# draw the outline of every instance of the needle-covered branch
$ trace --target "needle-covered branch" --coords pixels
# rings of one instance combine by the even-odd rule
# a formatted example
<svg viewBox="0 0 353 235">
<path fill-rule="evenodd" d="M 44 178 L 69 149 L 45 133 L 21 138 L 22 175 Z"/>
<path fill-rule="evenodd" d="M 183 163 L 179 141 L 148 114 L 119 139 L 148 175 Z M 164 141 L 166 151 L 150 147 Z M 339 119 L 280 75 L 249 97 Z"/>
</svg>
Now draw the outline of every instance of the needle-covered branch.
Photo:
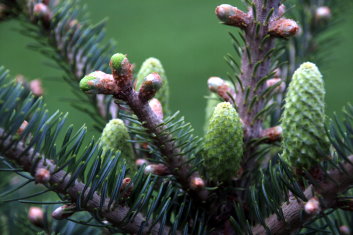
<svg viewBox="0 0 353 235">
<path fill-rule="evenodd" d="M 69 197 L 74 204 L 84 191 L 86 196 L 89 194 L 90 190 L 84 183 L 77 181 L 74 183 L 70 183 L 71 176 L 64 171 L 65 170 L 56 171 L 57 167 L 53 162 L 34 152 L 34 149 L 27 150 L 25 145 L 22 141 L 14 145 L 10 135 L 6 140 L 1 139 L 0 143 L 1 143 L 0 149 L 3 157 L 14 162 L 26 171 L 31 173 L 35 178 L 37 183 L 41 183 L 45 185 L 55 192 L 69 196 Z M 115 226 L 129 233 L 138 233 L 140 230 L 143 223 L 145 224 L 142 232 L 144 233 L 159 234 L 160 226 L 158 223 L 151 228 L 152 221 L 146 222 L 145 218 L 140 212 L 135 216 L 133 220 L 124 225 L 123 221 L 130 209 L 128 206 L 119 205 L 113 209 L 108 206 L 110 199 L 106 198 L 101 209 L 100 210 L 102 197 L 95 192 L 91 198 L 82 208 L 87 211 L 93 213 L 100 211 L 101 216 Z M 169 234 L 169 228 L 165 226 L 163 229 L 163 234 Z M 4 136 L 4 130 L 0 128 L 0 136 Z M 46 181 L 38 180 L 44 178 L 41 176 L 45 176 Z M 48 172 L 45 174 L 41 173 L 44 171 Z"/>
<path fill-rule="evenodd" d="M 165 159 L 166 166 L 168 167 L 170 173 L 175 176 L 176 180 L 181 184 L 182 188 L 203 201 L 207 199 L 208 193 L 205 187 L 193 187 L 194 178 L 200 178 L 199 174 L 193 171 L 191 166 L 182 154 L 171 134 L 167 131 L 162 119 L 152 110 L 148 101 L 152 99 L 156 93 L 161 87 L 161 78 L 157 73 L 153 73 L 146 76 L 139 90 L 135 91 L 133 87 L 133 75 L 132 66 L 125 55 L 118 53 L 113 55 L 110 61 L 110 66 L 112 71 L 112 75 L 107 74 L 105 75 L 101 72 L 94 72 L 84 77 L 80 83 L 80 88 L 87 93 L 112 94 L 115 98 L 126 102 L 127 104 L 142 124 L 150 133 L 156 145 L 160 150 Z"/>
<path fill-rule="evenodd" d="M 321 210 L 332 208 L 336 208 L 337 204 L 337 195 L 346 191 L 353 183 L 353 155 L 347 158 L 350 161 L 342 165 L 342 169 L 335 169 L 329 172 L 328 173 L 328 177 L 326 177 L 315 185 L 311 185 L 303 192 L 307 199 L 310 199 L 317 196 L 319 199 Z M 267 226 L 273 235 L 283 235 L 288 234 L 302 227 L 307 222 L 317 214 L 305 212 L 305 202 L 291 195 L 290 200 L 282 204 L 282 209 L 285 221 L 279 220 L 275 213 L 265 220 Z M 258 225 L 252 228 L 253 235 L 259 235 L 266 234 L 266 230 L 262 225 Z"/>
</svg>

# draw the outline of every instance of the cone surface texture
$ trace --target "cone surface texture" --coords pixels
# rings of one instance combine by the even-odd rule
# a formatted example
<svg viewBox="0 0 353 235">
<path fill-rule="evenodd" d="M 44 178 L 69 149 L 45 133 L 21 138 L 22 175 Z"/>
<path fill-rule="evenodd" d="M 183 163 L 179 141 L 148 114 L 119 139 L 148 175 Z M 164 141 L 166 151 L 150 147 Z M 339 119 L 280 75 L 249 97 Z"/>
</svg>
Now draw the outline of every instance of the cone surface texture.
<svg viewBox="0 0 353 235">
<path fill-rule="evenodd" d="M 283 151 L 282 156 L 283 160 L 295 169 L 309 169 L 316 163 L 325 158 L 328 153 L 329 146 L 324 128 L 325 116 L 325 107 L 324 103 L 325 91 L 322 76 L 315 64 L 307 62 L 302 64 L 295 72 L 289 85 L 285 100 L 284 110 L 282 118 L 283 139 L 282 144 Z"/>
<path fill-rule="evenodd" d="M 235 175 L 239 169 L 243 151 L 243 128 L 238 114 L 231 104 L 227 102 L 222 102 L 217 105 L 209 121 L 209 124 L 204 143 L 205 150 L 204 161 L 207 176 L 214 181 L 228 181 Z"/>
<path fill-rule="evenodd" d="M 103 151 L 105 152 L 109 150 L 114 151 L 120 150 L 121 151 L 121 155 L 131 167 L 134 162 L 134 156 L 132 147 L 131 143 L 127 142 L 130 138 L 128 131 L 126 127 L 121 119 L 111 119 L 106 125 L 102 133 L 101 138 L 101 143 L 103 147 Z"/>
</svg>

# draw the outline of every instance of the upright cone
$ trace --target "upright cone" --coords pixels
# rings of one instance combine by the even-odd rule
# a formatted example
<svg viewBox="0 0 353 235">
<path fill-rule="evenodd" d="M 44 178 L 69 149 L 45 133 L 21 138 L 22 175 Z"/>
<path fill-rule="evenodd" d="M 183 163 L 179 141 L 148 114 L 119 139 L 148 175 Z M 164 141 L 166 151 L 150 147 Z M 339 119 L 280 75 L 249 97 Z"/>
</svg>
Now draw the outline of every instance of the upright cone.
<svg viewBox="0 0 353 235">
<path fill-rule="evenodd" d="M 324 83 L 320 72 L 315 64 L 307 62 L 301 65 L 295 72 L 289 85 L 285 100 L 284 110 L 282 118 L 283 139 L 282 144 L 283 151 L 282 156 L 283 160 L 285 161 L 296 170 L 309 169 L 325 157 L 328 153 L 329 144 L 324 130 L 325 112 L 324 95 L 325 97 Z"/>
<path fill-rule="evenodd" d="M 136 90 L 139 90 L 143 82 L 145 77 L 152 73 L 158 73 L 162 81 L 162 85 L 158 92 L 156 94 L 155 98 L 157 98 L 161 103 L 165 114 L 169 114 L 169 88 L 167 79 L 164 68 L 163 67 L 161 63 L 158 59 L 152 57 L 147 59 L 143 62 L 143 63 L 137 75 L 136 86 Z"/>
<path fill-rule="evenodd" d="M 204 156 L 204 164 L 207 176 L 214 181 L 226 181 L 231 180 L 232 177 L 235 176 L 240 167 L 240 163 L 243 152 L 243 128 L 238 114 L 231 104 L 227 102 L 222 102 L 217 105 L 210 120 L 204 142 L 205 153 Z"/>
<path fill-rule="evenodd" d="M 128 131 L 126 127 L 121 119 L 111 119 L 106 125 L 102 133 L 101 138 L 101 142 L 103 149 L 104 153 L 105 152 L 109 150 L 114 151 L 120 150 L 123 158 L 125 159 L 129 166 L 133 166 L 134 162 L 134 155 L 131 143 L 127 142 L 130 138 Z"/>
</svg>

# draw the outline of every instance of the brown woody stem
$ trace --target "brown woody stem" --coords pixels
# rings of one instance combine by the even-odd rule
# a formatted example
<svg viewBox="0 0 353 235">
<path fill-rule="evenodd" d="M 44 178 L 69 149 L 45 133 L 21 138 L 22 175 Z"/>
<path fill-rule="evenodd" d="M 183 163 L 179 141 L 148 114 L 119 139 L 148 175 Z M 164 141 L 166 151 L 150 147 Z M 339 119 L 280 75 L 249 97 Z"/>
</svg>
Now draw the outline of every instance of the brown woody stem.
<svg viewBox="0 0 353 235">
<path fill-rule="evenodd" d="M 353 183 L 353 179 L 352 175 L 353 169 L 353 156 L 349 156 L 350 163 L 346 163 L 342 166 L 342 170 L 335 169 L 328 173 L 329 177 L 327 177 L 316 185 L 311 185 L 304 191 L 304 195 L 309 199 L 316 195 L 320 195 L 320 205 L 322 209 L 337 208 L 337 195 L 347 190 Z M 282 205 L 282 210 L 284 215 L 285 221 L 278 220 L 277 215 L 273 214 L 264 221 L 273 235 L 286 235 L 302 227 L 302 225 L 310 219 L 314 217 L 314 215 L 309 215 L 303 212 L 305 203 L 302 201 L 292 196 L 289 200 Z M 254 235 L 266 234 L 266 229 L 262 225 L 258 225 L 253 227 L 252 231 Z"/>
<path fill-rule="evenodd" d="M 2 156 L 14 162 L 28 172 L 29 172 L 34 176 L 33 172 L 37 172 L 40 169 L 47 169 L 51 172 L 49 183 L 50 189 L 58 193 L 68 195 L 73 203 L 77 201 L 78 198 L 82 196 L 81 194 L 84 190 L 86 184 L 76 181 L 67 187 L 71 177 L 63 170 L 59 171 L 54 174 L 53 173 L 57 167 L 54 163 L 42 157 L 37 153 L 32 159 L 33 149 L 25 152 L 26 146 L 21 142 L 18 143 L 9 148 L 12 143 L 11 136 L 5 140 L 1 140 L 0 151 Z M 101 216 L 118 228 L 122 229 L 128 233 L 138 233 L 140 229 L 141 224 L 145 222 L 145 225 L 143 231 L 144 235 L 150 232 L 152 234 L 158 234 L 160 226 L 158 223 L 151 228 L 152 221 L 146 223 L 144 216 L 140 213 L 136 215 L 133 220 L 128 223 L 123 225 L 123 220 L 128 213 L 130 209 L 129 207 L 120 205 L 113 209 L 108 208 L 110 198 L 107 198 L 101 211 Z M 95 214 L 100 207 L 101 197 L 95 192 L 90 200 L 88 200 L 87 204 L 82 206 L 82 209 Z M 170 229 L 164 225 L 163 234 L 168 234 Z M 0 128 L 0 136 L 4 136 L 4 130 Z M 86 197 L 89 193 L 90 189 L 89 188 L 84 192 Z"/>
</svg>

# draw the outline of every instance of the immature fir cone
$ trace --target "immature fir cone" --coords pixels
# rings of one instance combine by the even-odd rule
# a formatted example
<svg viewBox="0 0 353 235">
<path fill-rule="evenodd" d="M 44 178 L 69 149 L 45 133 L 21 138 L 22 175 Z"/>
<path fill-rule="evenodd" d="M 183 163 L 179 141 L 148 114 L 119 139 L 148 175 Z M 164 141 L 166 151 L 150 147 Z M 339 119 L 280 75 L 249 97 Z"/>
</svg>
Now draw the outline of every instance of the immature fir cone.
<svg viewBox="0 0 353 235">
<path fill-rule="evenodd" d="M 109 150 L 113 150 L 115 151 L 120 150 L 122 155 L 123 159 L 125 159 L 129 166 L 133 166 L 134 164 L 134 155 L 131 143 L 127 142 L 130 138 L 128 131 L 126 127 L 121 119 L 111 119 L 106 125 L 102 133 L 101 138 L 101 143 L 103 147 L 104 152 L 108 151 Z"/>
<path fill-rule="evenodd" d="M 285 100 L 284 110 L 282 120 L 283 137 L 282 146 L 283 150 L 282 157 L 289 165 L 298 170 L 305 169 L 309 169 L 316 163 L 326 157 L 329 145 L 326 137 L 324 128 L 325 114 L 324 100 L 325 92 L 322 76 L 315 64 L 307 62 L 301 65 L 295 72 L 289 85 Z"/>
<path fill-rule="evenodd" d="M 204 159 L 204 164 L 206 169 L 206 173 L 209 178 L 214 181 L 225 181 L 229 180 L 235 175 L 239 168 L 241 159 L 243 152 L 243 130 L 240 118 L 239 118 L 238 114 L 229 102 L 222 102 L 217 105 L 210 120 L 207 132 L 205 136 L 204 145 L 205 150 Z"/>
<path fill-rule="evenodd" d="M 143 63 L 137 75 L 136 84 L 136 90 L 139 90 L 143 82 L 145 77 L 152 73 L 158 73 L 160 77 L 162 80 L 162 86 L 157 93 L 155 97 L 156 98 L 161 102 L 163 109 L 164 113 L 167 114 L 169 113 L 169 88 L 167 79 L 164 68 L 163 67 L 161 63 L 158 59 L 152 57 L 147 59 L 143 62 Z"/>
</svg>

